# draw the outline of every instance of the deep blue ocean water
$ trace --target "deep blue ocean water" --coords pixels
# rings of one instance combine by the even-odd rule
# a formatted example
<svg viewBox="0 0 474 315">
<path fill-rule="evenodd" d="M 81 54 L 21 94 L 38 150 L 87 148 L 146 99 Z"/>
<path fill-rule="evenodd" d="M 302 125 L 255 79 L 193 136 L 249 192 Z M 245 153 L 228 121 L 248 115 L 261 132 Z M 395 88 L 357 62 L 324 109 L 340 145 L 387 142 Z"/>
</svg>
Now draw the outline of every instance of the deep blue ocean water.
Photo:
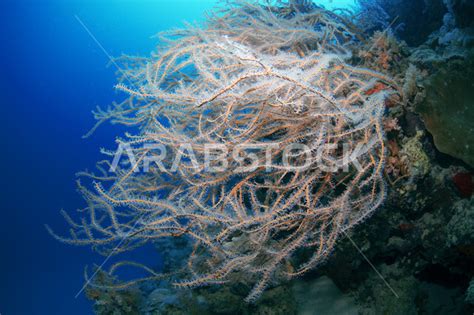
<svg viewBox="0 0 474 315">
<path fill-rule="evenodd" d="M 85 205 L 75 187 L 75 172 L 92 168 L 101 157 L 99 147 L 114 148 L 114 138 L 122 132 L 119 127 L 107 125 L 102 127 L 90 138 L 85 140 L 81 138 L 94 123 L 91 111 L 98 105 L 105 107 L 113 101 L 124 97 L 113 90 L 116 69 L 112 66 L 108 67 L 109 59 L 76 18 L 81 20 L 109 54 L 116 57 L 123 53 L 147 56 L 153 49 L 156 42 L 151 36 L 161 31 L 182 25 L 183 21 L 201 21 L 204 13 L 215 5 L 215 1 L 208 0 L 102 1 L 80 1 L 58 0 L 16 1 L 8 0 L 2 2 L 0 13 L 1 40 L 0 59 L 1 160 L 0 279 L 0 314 L 92 314 L 92 306 L 82 293 L 75 299 L 84 282 L 83 271 L 85 265 L 100 264 L 104 259 L 87 248 L 73 247 L 57 242 L 45 231 L 44 224 L 48 224 L 59 232 L 64 231 L 67 225 L 59 213 L 60 208 L 72 211 Z M 146 248 L 131 254 L 137 260 L 159 263 L 160 257 L 153 249 Z M 326 1 L 326 5 L 338 7 L 352 3 L 352 0 Z"/>
</svg>

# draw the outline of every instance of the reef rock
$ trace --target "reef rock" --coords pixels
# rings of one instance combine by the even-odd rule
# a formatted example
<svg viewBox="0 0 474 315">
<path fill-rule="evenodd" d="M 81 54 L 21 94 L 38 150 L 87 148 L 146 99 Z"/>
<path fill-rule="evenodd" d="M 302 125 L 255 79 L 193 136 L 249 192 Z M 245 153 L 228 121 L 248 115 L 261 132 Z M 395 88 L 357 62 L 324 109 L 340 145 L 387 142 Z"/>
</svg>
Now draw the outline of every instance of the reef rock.
<svg viewBox="0 0 474 315">
<path fill-rule="evenodd" d="M 472 111 L 474 99 L 474 57 L 472 56 L 465 61 L 459 60 L 451 61 L 428 79 L 425 84 L 426 90 L 426 100 L 418 106 L 417 110 L 422 116 L 428 130 L 433 135 L 435 144 L 438 150 L 462 160 L 474 168 L 474 112 Z"/>
<path fill-rule="evenodd" d="M 473 278 L 470 283 L 469 287 L 466 293 L 466 302 L 470 303 L 470 304 L 474 305 L 474 278 Z"/>
<path fill-rule="evenodd" d="M 311 282 L 297 281 L 292 287 L 297 304 L 297 314 L 302 315 L 309 315 L 318 314 L 322 315 L 327 314 L 339 314 L 346 315 L 359 314 L 359 312 L 354 299 L 342 293 L 330 278 L 323 276 Z"/>
<path fill-rule="evenodd" d="M 474 242 L 474 199 L 471 198 L 470 200 L 464 200 L 457 202 L 454 206 L 455 213 L 447 225 L 448 237 L 448 245 L 451 246 L 455 245 L 459 246 L 464 245 L 468 245 L 473 246 Z"/>
</svg>

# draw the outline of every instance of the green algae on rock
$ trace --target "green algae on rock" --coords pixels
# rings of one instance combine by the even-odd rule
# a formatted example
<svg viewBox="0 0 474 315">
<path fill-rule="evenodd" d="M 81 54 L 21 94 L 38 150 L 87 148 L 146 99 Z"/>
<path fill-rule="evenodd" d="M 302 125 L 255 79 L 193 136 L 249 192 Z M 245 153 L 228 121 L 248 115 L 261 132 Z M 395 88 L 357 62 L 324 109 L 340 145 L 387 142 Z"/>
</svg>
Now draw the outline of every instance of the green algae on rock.
<svg viewBox="0 0 474 315">
<path fill-rule="evenodd" d="M 422 116 L 428 130 L 433 135 L 435 144 L 438 150 L 444 153 L 459 159 L 474 167 L 474 113 L 473 109 L 474 105 L 474 55 L 472 55 L 464 61 L 458 60 L 452 61 L 446 65 L 441 67 L 438 72 L 431 76 L 426 83 L 426 100 L 418 106 L 417 110 Z"/>
</svg>

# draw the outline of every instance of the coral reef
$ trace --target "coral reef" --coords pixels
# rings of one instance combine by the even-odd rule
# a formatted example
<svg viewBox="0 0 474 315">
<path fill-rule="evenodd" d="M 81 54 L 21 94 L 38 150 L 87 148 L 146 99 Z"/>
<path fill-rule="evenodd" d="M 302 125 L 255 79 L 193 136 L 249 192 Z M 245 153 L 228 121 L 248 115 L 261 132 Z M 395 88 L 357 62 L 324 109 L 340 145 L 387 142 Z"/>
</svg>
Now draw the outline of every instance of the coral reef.
<svg viewBox="0 0 474 315">
<path fill-rule="evenodd" d="M 103 168 L 112 166 L 108 160 L 98 165 L 103 174 L 82 173 L 94 181 L 94 190 L 78 185 L 88 205 L 78 222 L 64 213 L 73 230 L 70 237 L 54 236 L 68 244 L 89 245 L 105 255 L 123 253 L 151 241 L 166 258 L 161 272 L 136 263 L 122 262 L 92 279 L 87 291 L 98 313 L 186 314 L 312 314 L 317 307 L 320 313 L 375 314 L 468 314 L 474 312 L 474 206 L 472 196 L 473 138 L 473 65 L 470 37 L 472 22 L 467 16 L 473 4 L 462 0 L 396 0 L 360 1 L 358 14 L 346 11 L 330 12 L 309 1 L 273 1 L 265 4 L 233 2 L 209 17 L 206 26 L 165 33 L 156 53 L 149 58 L 123 57 L 118 60 L 125 70 L 116 88 L 130 95 L 125 101 L 95 113 L 99 125 L 108 120 L 140 131 L 117 140 L 137 158 L 119 163 L 113 176 Z M 137 266 L 150 274 L 148 278 L 120 283 L 114 274 L 122 266 Z M 207 159 L 206 143 L 218 149 L 213 155 L 238 151 L 237 155 L 203 167 L 197 162 Z M 295 143 L 309 149 L 293 150 L 289 157 L 296 170 L 283 166 L 284 145 Z M 163 159 L 163 150 L 180 160 L 179 167 L 172 158 Z M 271 159 L 261 147 L 273 145 Z M 241 144 L 252 146 L 252 154 L 240 149 Z M 111 158 L 115 152 L 103 151 Z"/>
<path fill-rule="evenodd" d="M 466 293 L 466 302 L 467 302 L 474 305 L 474 280 L 471 280 L 469 287 Z"/>
<path fill-rule="evenodd" d="M 375 0 L 388 16 L 389 23 L 393 23 L 398 35 L 411 46 L 415 46 L 424 43 L 431 34 L 441 28 L 443 24 L 443 17 L 448 12 L 443 0 L 414 0 L 410 1 L 400 0 Z"/>
<path fill-rule="evenodd" d="M 359 308 L 356 303 L 354 297 L 343 294 L 337 287 L 329 277 L 323 276 L 311 281 L 295 281 L 292 285 L 292 290 L 297 307 L 296 314 L 306 315 L 315 314 L 355 314 L 359 313 Z"/>
<path fill-rule="evenodd" d="M 116 280 L 103 271 L 98 270 L 94 280 L 95 286 L 89 286 L 85 292 L 87 297 L 94 302 L 94 311 L 98 314 L 110 314 L 114 315 L 129 314 L 137 314 L 139 311 L 139 306 L 143 297 L 140 291 L 136 288 L 124 291 L 118 291 L 112 288 L 117 282 Z"/>
<path fill-rule="evenodd" d="M 364 60 L 364 65 L 383 73 L 399 73 L 394 68 L 400 65 L 400 61 L 402 58 L 403 52 L 403 48 L 394 36 L 394 35 L 386 31 L 382 32 L 377 30 L 371 38 L 366 48 L 359 52 L 359 56 Z"/>
<path fill-rule="evenodd" d="M 457 198 L 455 188 L 445 184 L 457 169 L 441 169 L 436 165 L 426 176 L 415 179 L 418 188 L 406 191 L 402 197 L 399 189 L 392 189 L 384 209 L 376 213 L 367 224 L 361 226 L 351 233 L 351 237 L 390 285 L 398 297 L 383 282 L 378 274 L 370 268 L 348 240 L 341 241 L 335 253 L 323 270 L 323 274 L 328 274 L 343 292 L 353 292 L 361 308 L 361 313 L 374 314 L 468 314 L 470 309 L 463 301 L 465 291 L 474 271 L 472 268 L 474 260 L 471 249 L 474 232 L 472 222 L 472 200 L 459 200 L 452 205 L 452 200 Z M 405 186 L 405 179 L 395 185 Z M 405 198 L 404 203 L 399 198 Z"/>
<path fill-rule="evenodd" d="M 454 213 L 446 227 L 447 231 L 447 246 L 456 246 L 465 250 L 469 250 L 469 248 L 474 242 L 474 200 L 462 200 L 455 204 Z"/>
<path fill-rule="evenodd" d="M 89 174 L 95 181 L 95 191 L 80 188 L 88 204 L 89 222 L 72 223 L 72 238 L 57 237 L 60 241 L 81 245 L 89 244 L 102 253 L 120 253 L 164 237 L 185 237 L 192 240 L 194 249 L 190 256 L 182 279 L 174 281 L 175 286 L 186 288 L 240 281 L 236 274 L 244 274 L 251 289 L 245 301 L 255 302 L 265 289 L 273 284 L 302 275 L 325 261 L 333 249 L 336 241 L 354 226 L 366 220 L 381 204 L 386 196 L 383 169 L 385 159 L 384 130 L 382 122 L 386 99 L 398 92 L 398 84 L 386 75 L 347 63 L 357 36 L 351 31 L 351 25 L 329 11 L 317 8 L 307 13 L 281 17 L 269 7 L 248 3 L 237 3 L 209 19 L 206 29 L 191 28 L 167 34 L 165 47 L 149 59 L 124 58 L 125 74 L 117 88 L 129 94 L 131 99 L 105 112 L 97 112 L 98 123 L 107 120 L 140 127 L 141 132 L 119 142 L 132 150 L 138 161 L 156 161 L 159 155 L 148 144 L 164 148 L 175 156 L 184 156 L 177 171 L 165 174 L 154 164 L 148 173 L 137 173 L 138 164 L 119 165 L 112 184 L 105 186 L 111 179 Z M 242 173 L 242 160 L 226 159 L 227 168 L 218 172 L 196 167 L 196 161 L 206 159 L 206 145 L 234 152 L 246 143 L 258 148 L 271 144 L 276 148 L 270 161 L 266 151 L 255 152 L 257 168 Z M 308 149 L 291 151 L 291 168 L 284 165 L 287 146 L 296 144 Z M 305 259 L 292 259 L 301 251 L 312 253 Z M 171 161 L 162 161 L 172 169 Z M 155 272 L 144 267 L 155 278 Z M 191 147 L 193 155 L 184 150 Z"/>
<path fill-rule="evenodd" d="M 462 197 L 467 198 L 471 197 L 474 191 L 474 188 L 473 175 L 470 173 L 461 172 L 453 176 L 453 181 L 458 189 Z"/>
<path fill-rule="evenodd" d="M 354 18 L 356 25 L 362 30 L 367 33 L 382 29 L 387 29 L 390 24 L 390 16 L 380 4 L 378 1 L 366 0 L 356 0 L 357 9 L 356 10 L 357 14 Z"/>
<path fill-rule="evenodd" d="M 417 107 L 417 111 L 421 113 L 425 122 L 427 128 L 433 136 L 437 148 L 442 152 L 457 158 L 461 159 L 474 168 L 474 115 L 472 109 L 474 98 L 474 90 L 472 85 L 472 81 L 474 77 L 474 60 L 471 56 L 470 60 L 460 61 L 453 61 L 440 68 L 437 73 L 433 75 L 425 82 L 426 94 L 426 100 Z"/>
</svg>

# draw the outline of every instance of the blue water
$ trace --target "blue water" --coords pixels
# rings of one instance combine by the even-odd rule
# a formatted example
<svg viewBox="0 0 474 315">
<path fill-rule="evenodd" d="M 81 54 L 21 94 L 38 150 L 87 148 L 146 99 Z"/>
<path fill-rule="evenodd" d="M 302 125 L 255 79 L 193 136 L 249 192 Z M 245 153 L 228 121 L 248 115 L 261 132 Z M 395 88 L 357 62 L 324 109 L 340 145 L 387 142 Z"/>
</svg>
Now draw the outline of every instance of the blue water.
<svg viewBox="0 0 474 315">
<path fill-rule="evenodd" d="M 89 248 L 71 247 L 56 241 L 45 231 L 44 224 L 48 224 L 60 232 L 65 232 L 66 224 L 59 213 L 60 208 L 72 211 L 84 205 L 75 188 L 75 172 L 86 169 L 93 169 L 95 162 L 101 158 L 99 147 L 113 148 L 115 136 L 120 135 L 120 128 L 104 125 L 91 139 L 80 139 L 94 123 L 91 112 L 97 105 L 105 106 L 124 97 L 113 90 L 116 68 L 106 66 L 109 61 L 106 53 L 115 56 L 122 54 L 147 55 L 154 47 L 155 40 L 149 38 L 157 32 L 182 25 L 183 21 L 200 21 L 205 11 L 215 6 L 215 1 L 208 0 L 104 1 L 2 1 L 3 7 L 0 13 L 1 41 L 0 49 L 1 133 L 1 200 L 0 241 L 1 247 L 0 272 L 0 314 L 92 314 L 92 306 L 82 293 L 75 299 L 83 284 L 83 269 L 85 265 L 100 264 L 104 258 L 94 254 Z M 145 249 L 131 254 L 135 259 L 159 262 L 160 257 L 154 250 Z M 351 4 L 352 0 L 324 1 L 328 7 L 338 7 Z M 102 50 L 79 22 L 78 17 L 107 52 Z"/>
</svg>

